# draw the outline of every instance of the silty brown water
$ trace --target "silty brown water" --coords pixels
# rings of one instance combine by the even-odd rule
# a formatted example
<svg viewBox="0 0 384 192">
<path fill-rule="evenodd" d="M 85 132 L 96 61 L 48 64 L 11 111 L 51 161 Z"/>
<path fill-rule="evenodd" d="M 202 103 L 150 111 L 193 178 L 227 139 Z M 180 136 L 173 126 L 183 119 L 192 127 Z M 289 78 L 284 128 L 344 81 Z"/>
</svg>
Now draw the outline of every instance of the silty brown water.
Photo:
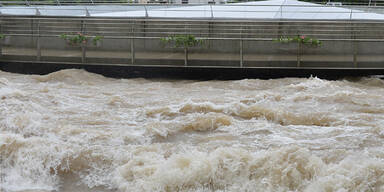
<svg viewBox="0 0 384 192">
<path fill-rule="evenodd" d="M 127 79 L 113 79 L 79 70 L 64 70 L 43 76 L 15 74 L 0 72 L 0 120 L 1 186 L 3 191 L 130 191 L 308 191 L 384 191 L 384 81 L 377 78 L 363 78 L 356 80 L 344 80 L 332 81 L 315 78 L 290 78 L 267 80 L 248 79 L 233 81 L 206 81 Z"/>
</svg>

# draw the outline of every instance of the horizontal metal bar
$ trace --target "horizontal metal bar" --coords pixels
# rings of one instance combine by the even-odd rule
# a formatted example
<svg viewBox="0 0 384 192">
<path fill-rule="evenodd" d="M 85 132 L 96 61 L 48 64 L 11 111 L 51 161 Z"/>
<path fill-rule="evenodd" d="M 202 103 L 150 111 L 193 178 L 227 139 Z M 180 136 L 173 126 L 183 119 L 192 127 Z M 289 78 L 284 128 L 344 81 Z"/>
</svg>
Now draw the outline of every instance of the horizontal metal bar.
<svg viewBox="0 0 384 192">
<path fill-rule="evenodd" d="M 26 33 L 32 33 L 36 32 L 36 25 L 30 25 L 32 21 L 40 21 L 40 32 L 42 35 L 78 32 L 81 25 L 80 21 L 87 21 L 87 29 L 89 34 L 100 34 L 108 36 L 118 36 L 122 34 L 130 34 L 133 27 L 135 35 L 160 36 L 164 36 L 178 34 L 193 34 L 199 37 L 210 36 L 214 38 L 222 36 L 236 38 L 239 36 L 252 36 L 256 38 L 268 38 L 282 35 L 286 36 L 303 35 L 308 35 L 319 38 L 350 39 L 353 37 L 359 39 L 374 39 L 379 42 L 384 38 L 384 34 L 382 30 L 384 27 L 383 23 L 376 23 L 372 24 L 368 23 L 356 23 L 350 22 L 338 23 L 330 24 L 313 22 L 316 24 L 314 26 L 311 22 L 307 25 L 301 22 L 285 22 L 282 26 L 280 22 L 273 22 L 259 21 L 247 22 L 252 28 L 246 28 L 248 25 L 235 24 L 212 21 L 205 23 L 201 21 L 188 21 L 184 24 L 179 21 L 170 24 L 166 24 L 161 20 L 150 20 L 151 24 L 144 20 L 146 24 L 130 23 L 123 23 L 125 27 L 118 27 L 122 23 L 115 23 L 115 25 L 105 26 L 100 23 L 106 23 L 106 21 L 113 21 L 115 20 L 95 19 L 74 19 L 70 18 L 60 19 L 58 20 L 62 22 L 55 23 L 58 19 L 49 19 L 38 17 L 27 20 L 21 20 L 22 17 L 7 17 L 0 20 L 3 28 L 3 32 L 9 35 L 14 35 Z M 214 30 L 207 32 L 209 26 L 213 26 Z M 20 21 L 20 23 L 16 22 L 11 21 Z M 375 25 L 374 27 L 368 25 Z M 279 31 L 284 33 L 277 33 Z"/>
<path fill-rule="evenodd" d="M 324 34 L 304 32 L 296 33 L 295 32 L 289 33 L 284 33 L 284 35 L 279 34 L 263 33 L 220 33 L 198 32 L 174 32 L 176 31 L 170 32 L 132 32 L 126 31 L 124 32 L 90 32 L 85 34 L 90 35 L 94 34 L 101 35 L 107 35 L 126 34 L 130 34 L 134 33 L 139 36 L 142 35 L 151 36 L 149 35 L 158 36 L 181 35 L 186 34 L 190 34 L 195 35 L 199 37 L 210 36 L 244 36 L 265 37 L 269 37 L 292 36 L 303 35 L 320 38 L 323 37 L 328 37 L 328 38 L 332 37 L 337 38 L 344 37 L 345 40 L 347 35 L 348 38 L 356 37 L 354 38 L 369 39 L 379 39 L 377 40 L 383 39 L 384 35 L 378 36 L 366 34 L 353 35 L 343 34 Z M 13 36 L 11 35 L 27 34 L 31 34 L 37 31 L 35 30 L 16 30 L 14 31 L 7 31 L 6 35 Z M 52 34 L 75 33 L 80 30 L 64 31 L 46 31 L 40 30 L 41 34 Z"/>
<path fill-rule="evenodd" d="M 265 37 L 269 37 L 292 36 L 303 35 L 320 38 L 325 37 L 336 39 L 335 38 L 345 37 L 343 39 L 353 39 L 352 37 L 356 38 L 367 39 L 379 39 L 377 40 L 383 39 L 384 35 L 379 36 L 375 35 L 365 34 L 353 35 L 349 34 L 325 34 L 305 32 L 296 32 L 280 34 L 276 33 L 273 34 L 269 33 L 241 33 L 243 34 L 237 33 L 220 33 L 198 32 L 174 32 L 176 31 L 170 32 L 132 32 L 127 31 L 123 32 L 90 32 L 85 34 L 90 35 L 94 34 L 101 35 L 107 35 L 111 36 L 111 35 L 115 36 L 121 34 L 131 34 L 135 33 L 138 36 L 144 35 L 147 36 L 162 36 L 179 35 L 190 34 L 195 35 L 199 37 L 209 36 L 213 37 L 218 36 L 242 36 Z M 3 35 L 13 36 L 11 35 L 30 34 L 36 32 L 36 30 L 17 30 L 13 31 L 8 31 Z M 41 34 L 51 35 L 55 35 L 66 33 L 75 33 L 80 30 L 64 31 L 46 31 L 40 30 Z"/>
<path fill-rule="evenodd" d="M 198 38 L 196 39 L 209 40 L 234 40 L 253 41 L 273 41 L 277 39 L 275 38 L 217 38 L 201 37 L 203 38 Z M 323 38 L 325 39 L 318 39 L 321 41 L 342 41 L 355 42 L 353 41 L 360 42 L 384 42 L 384 39 L 329 39 Z M 158 40 L 162 38 L 163 37 L 147 37 L 127 36 L 104 36 L 103 39 L 149 39 Z M 33 34 L 4 34 L 7 36 L 13 36 L 18 37 L 16 36 L 31 37 L 55 37 L 60 38 L 60 35 L 47 35 L 39 34 L 41 35 Z M 94 36 L 88 36 L 91 37 L 96 37 Z"/>
<path fill-rule="evenodd" d="M 299 69 L 323 69 L 327 70 L 331 69 L 336 70 L 362 70 L 360 71 L 367 70 L 381 70 L 384 68 L 372 67 L 357 68 L 345 67 L 302 67 Z M 110 65 L 117 66 L 121 66 L 142 67 L 149 67 L 168 68 L 180 68 L 180 66 L 176 65 L 163 64 L 155 65 L 132 64 L 128 63 L 123 63 L 121 64 L 112 64 Z M 212 68 L 212 69 L 217 68 L 224 69 L 222 68 L 232 69 L 239 68 L 239 66 L 212 66 L 214 65 L 206 66 L 195 66 L 191 65 L 186 67 L 191 68 Z M 37 62 L 39 63 L 50 64 L 54 63 L 55 64 L 71 65 L 76 64 L 83 65 L 83 63 L 75 62 L 63 62 L 41 61 Z M 263 66 L 265 67 L 246 67 L 244 68 L 255 69 L 295 69 L 295 67 L 269 67 Z M 36 61 L 16 60 L 5 60 L 0 58 L 1 63 L 2 62 L 6 62 L 27 63 L 36 63 Z M 89 62 L 85 65 L 103 66 L 106 64 L 100 63 L 89 63 Z"/>
<path fill-rule="evenodd" d="M 214 29 L 213 32 L 208 32 L 208 28 L 191 29 L 181 28 L 134 28 L 136 33 L 148 34 L 151 33 L 173 33 L 171 32 L 180 33 L 190 33 L 203 34 L 208 33 L 212 35 L 231 34 L 247 34 L 258 35 L 271 34 L 275 33 L 284 32 L 283 34 L 293 34 L 291 33 L 302 34 L 307 33 L 323 35 L 342 35 L 349 36 L 353 33 L 355 33 L 354 36 L 364 36 L 368 35 L 382 37 L 384 34 L 383 30 L 327 30 L 293 29 L 286 29 L 282 30 L 276 29 L 267 29 L 249 30 L 225 29 Z M 40 33 L 53 33 L 74 32 L 78 32 L 80 26 L 76 27 L 52 27 L 40 26 Z M 125 33 L 130 32 L 130 28 L 105 28 L 102 30 L 99 28 L 87 28 L 90 33 Z M 20 27 L 6 26 L 3 25 L 3 31 L 10 33 L 14 32 L 15 33 L 25 31 L 30 31 L 32 32 L 36 30 L 35 28 Z"/>
<path fill-rule="evenodd" d="M 277 23 L 293 23 L 312 24 L 316 23 L 333 24 L 383 24 L 384 21 L 374 20 L 363 20 L 365 21 L 357 20 L 298 20 L 291 20 L 269 19 L 244 19 L 240 20 L 236 19 L 223 19 L 211 20 L 213 19 L 208 20 L 203 18 L 199 19 L 175 18 L 133 18 L 111 17 L 99 17 L 95 18 L 89 17 L 82 17 L 60 16 L 42 16 L 38 17 L 34 16 L 28 16 L 6 15 L 2 15 L 3 19 L 11 18 L 15 19 L 17 18 L 20 20 L 58 20 L 56 21 L 63 20 L 67 20 L 69 19 L 75 21 L 87 20 L 88 21 L 96 20 L 113 21 L 123 21 L 128 22 L 126 21 L 143 22 L 202 22 L 206 22 L 225 23 L 232 22 L 249 23 L 253 23 L 257 22 L 262 23 L 262 22 Z"/>
<path fill-rule="evenodd" d="M 142 26 L 146 26 L 146 28 L 150 28 L 150 26 L 165 26 L 168 28 L 172 26 L 179 26 L 179 28 L 185 27 L 189 27 L 193 28 L 194 26 L 203 27 L 213 26 L 219 29 L 227 29 L 225 27 L 233 27 L 231 28 L 239 27 L 243 27 L 243 29 L 236 29 L 239 30 L 247 30 L 255 28 L 260 29 L 262 26 L 264 30 L 269 28 L 273 29 L 277 27 L 287 27 L 294 28 L 292 27 L 313 28 L 326 28 L 324 29 L 330 28 L 335 29 L 333 28 L 350 29 L 384 29 L 384 22 L 376 25 L 368 24 L 370 23 L 365 23 L 361 25 L 356 24 L 346 23 L 342 26 L 338 25 L 322 25 L 294 24 L 286 25 L 288 24 L 280 25 L 277 24 L 273 25 L 260 25 L 262 24 L 254 25 L 231 24 L 223 25 L 217 24 L 211 21 L 211 24 L 201 23 L 193 23 L 195 24 L 186 23 L 182 24 L 178 23 L 169 23 L 165 24 L 157 23 L 148 23 L 144 24 L 136 23 L 135 24 L 131 23 L 104 23 L 106 22 L 98 23 L 92 23 L 87 20 L 83 21 L 87 21 L 87 25 L 91 26 L 103 25 L 100 27 L 104 28 L 108 28 L 110 26 L 118 26 L 125 25 L 130 28 L 133 25 L 137 27 Z M 64 27 L 69 24 L 80 25 L 80 20 L 76 22 L 45 22 L 39 19 L 35 19 L 41 21 L 41 24 L 50 27 Z M 0 21 L 4 24 L 2 25 L 12 27 L 19 26 L 26 27 L 24 23 L 29 23 L 32 21 L 25 21 L 20 23 L 8 21 L 4 19 Z M 102 26 L 106 26 L 107 27 L 102 27 Z"/>
<path fill-rule="evenodd" d="M 112 26 L 119 25 L 117 26 L 126 25 L 130 27 L 133 25 L 138 26 L 168 26 L 166 27 L 173 26 L 186 27 L 203 26 L 208 27 L 206 26 L 225 27 L 243 27 L 244 29 L 251 28 L 259 28 L 261 27 L 266 28 L 271 27 L 269 28 L 278 27 L 288 27 L 287 24 L 258 24 L 248 25 L 239 23 L 235 24 L 226 24 L 226 25 L 214 23 L 214 20 L 211 24 L 203 23 L 183 23 L 175 22 L 171 23 L 169 22 L 164 24 L 160 23 L 148 23 L 150 22 L 142 23 L 123 23 L 99 22 L 101 23 L 89 22 L 88 20 L 84 20 L 88 22 L 87 25 L 91 26 L 95 25 Z M 344 25 L 315 25 L 311 24 L 310 26 L 306 23 L 301 24 L 290 24 L 289 27 L 294 27 L 317 28 L 331 28 L 329 27 L 336 28 L 362 28 L 366 29 L 367 25 L 373 25 L 368 23 L 361 24 L 363 25 L 354 24 L 354 26 L 351 26 L 351 23 L 344 23 Z M 47 26 L 55 26 L 60 27 L 66 24 L 78 24 L 81 20 L 74 22 L 69 21 L 67 22 L 55 21 L 49 22 L 45 22 L 42 20 L 37 19 L 43 24 Z M 12 21 L 2 20 L 3 23 L 7 23 L 12 24 L 7 26 L 18 26 L 16 24 L 23 25 L 32 21 L 16 22 Z M 367 27 L 369 28 L 375 28 L 380 29 L 384 28 L 383 23 Z M 6 25 L 8 24 L 3 24 Z"/>
<path fill-rule="evenodd" d="M 214 34 L 221 31 L 244 32 L 255 32 L 280 31 L 284 30 L 284 32 L 294 31 L 309 32 L 321 32 L 328 33 L 326 32 L 333 33 L 349 33 L 353 32 L 358 33 L 364 33 L 369 32 L 374 33 L 379 32 L 383 32 L 384 28 L 362 29 L 330 29 L 332 28 L 324 29 L 316 29 L 304 28 L 300 29 L 294 28 L 273 28 L 251 29 L 237 29 L 234 27 L 232 28 L 214 28 Z M 210 29 L 208 27 L 192 28 L 179 27 L 177 28 L 167 27 L 163 28 L 143 27 L 134 27 L 134 29 L 138 30 L 155 31 L 159 31 L 163 30 L 170 31 L 183 30 L 183 31 L 187 30 L 192 31 L 205 31 Z M 132 29 L 132 26 L 122 27 L 96 27 L 90 26 L 92 27 L 86 27 L 89 29 L 106 32 L 111 31 L 122 31 Z M 74 29 L 80 26 L 42 26 L 40 27 L 47 30 L 45 31 L 49 31 L 49 29 L 53 29 L 56 31 L 63 29 Z M 25 26 L 1 25 L 8 30 L 27 29 L 32 28 L 29 26 Z"/>
</svg>

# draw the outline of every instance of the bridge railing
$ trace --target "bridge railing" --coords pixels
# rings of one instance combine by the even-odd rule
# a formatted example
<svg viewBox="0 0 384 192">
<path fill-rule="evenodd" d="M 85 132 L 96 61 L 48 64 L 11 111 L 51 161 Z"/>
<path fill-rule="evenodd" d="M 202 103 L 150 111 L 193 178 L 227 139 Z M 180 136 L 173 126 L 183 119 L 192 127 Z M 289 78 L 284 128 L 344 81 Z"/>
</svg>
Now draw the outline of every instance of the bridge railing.
<svg viewBox="0 0 384 192">
<path fill-rule="evenodd" d="M 251 21 L 225 20 L 200 20 L 145 19 L 54 17 L 30 17 L 2 16 L 0 23 L 0 33 L 3 38 L 0 61 L 69 63 L 73 64 L 163 66 L 192 67 L 255 67 L 330 68 L 383 68 L 384 56 L 384 26 L 382 21 L 298 21 L 262 20 Z M 188 48 L 187 52 L 182 48 L 161 42 L 161 38 L 174 36 L 176 35 L 191 35 L 204 41 L 202 45 Z M 72 45 L 60 38 L 63 34 L 73 35 L 78 32 L 82 33 L 90 39 L 86 44 Z M 289 43 L 279 42 L 278 38 L 294 38 L 304 36 L 321 42 L 321 46 L 315 46 L 308 44 L 301 44 L 294 41 Z M 97 36 L 102 38 L 99 42 L 94 44 L 91 40 Z"/>
</svg>

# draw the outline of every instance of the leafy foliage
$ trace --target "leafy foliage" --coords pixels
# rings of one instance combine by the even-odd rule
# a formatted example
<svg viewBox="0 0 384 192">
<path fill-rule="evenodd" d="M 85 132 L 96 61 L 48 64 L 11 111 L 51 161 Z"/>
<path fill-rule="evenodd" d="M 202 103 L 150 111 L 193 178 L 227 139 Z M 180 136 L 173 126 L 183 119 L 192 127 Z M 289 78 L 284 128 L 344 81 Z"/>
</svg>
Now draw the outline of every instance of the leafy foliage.
<svg viewBox="0 0 384 192">
<path fill-rule="evenodd" d="M 164 43 L 166 44 L 170 44 L 177 48 L 183 47 L 182 48 L 194 47 L 200 45 L 204 44 L 204 40 L 198 39 L 193 35 L 175 35 L 177 36 L 172 36 L 159 39 Z"/>
<path fill-rule="evenodd" d="M 67 41 L 70 45 L 74 46 L 79 45 L 86 45 L 88 41 L 91 37 L 79 32 L 78 32 L 74 34 L 61 34 L 60 37 L 61 38 Z M 95 45 L 105 37 L 101 36 L 96 36 L 92 38 L 92 41 L 94 45 Z"/>
<path fill-rule="evenodd" d="M 67 41 L 70 45 L 74 46 L 83 44 L 84 46 L 87 43 L 88 39 L 89 38 L 85 35 L 79 32 L 75 33 L 77 34 L 71 34 L 73 35 L 67 34 L 61 34 L 60 37 L 61 38 Z"/>
<path fill-rule="evenodd" d="M 285 37 L 281 36 L 281 37 L 275 40 L 276 42 L 285 43 L 289 43 L 294 42 L 301 43 L 301 44 L 314 46 L 316 47 L 321 46 L 322 42 L 320 40 L 313 38 L 305 36 L 302 35 L 302 36 L 299 35 L 295 37 Z"/>
</svg>

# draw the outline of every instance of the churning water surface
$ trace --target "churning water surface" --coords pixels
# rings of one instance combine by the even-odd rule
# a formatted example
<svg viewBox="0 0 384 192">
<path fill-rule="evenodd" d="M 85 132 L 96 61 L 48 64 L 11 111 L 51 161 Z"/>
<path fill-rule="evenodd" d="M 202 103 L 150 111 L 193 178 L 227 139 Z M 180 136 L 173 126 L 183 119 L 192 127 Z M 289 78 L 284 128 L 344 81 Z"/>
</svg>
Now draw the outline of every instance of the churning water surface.
<svg viewBox="0 0 384 192">
<path fill-rule="evenodd" d="M 197 81 L 130 79 L 114 79 L 80 70 L 64 70 L 43 76 L 15 74 L 0 72 L 0 148 L 1 155 L 0 191 L 10 192 L 85 191 L 122 191 L 126 192 L 145 191 L 179 191 L 192 192 L 228 191 L 232 192 L 245 191 L 303 191 L 307 192 L 384 191 L 384 81 L 377 78 L 366 78 L 332 81 L 315 78 L 290 78 L 267 80 L 248 79 L 233 81 Z"/>
</svg>

